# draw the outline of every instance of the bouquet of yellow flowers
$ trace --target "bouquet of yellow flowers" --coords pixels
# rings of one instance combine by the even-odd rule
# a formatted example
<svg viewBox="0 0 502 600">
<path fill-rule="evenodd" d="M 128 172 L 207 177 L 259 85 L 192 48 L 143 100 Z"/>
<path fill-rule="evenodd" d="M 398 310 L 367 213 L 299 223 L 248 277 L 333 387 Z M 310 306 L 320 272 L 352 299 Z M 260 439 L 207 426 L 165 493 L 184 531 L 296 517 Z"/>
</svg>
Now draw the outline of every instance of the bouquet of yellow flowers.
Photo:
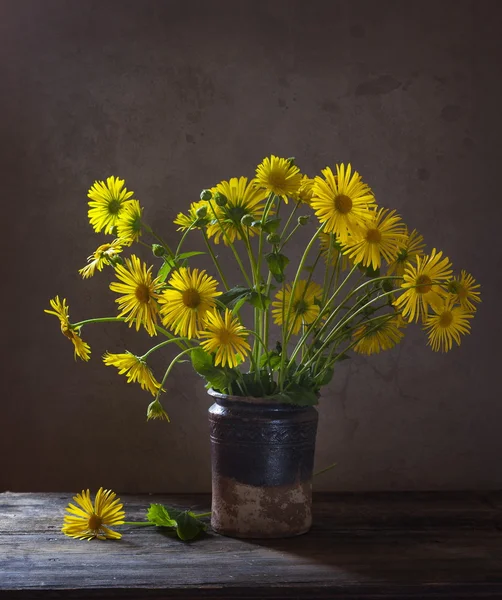
<svg viewBox="0 0 502 600">
<path fill-rule="evenodd" d="M 304 406 L 317 404 L 320 389 L 332 379 L 336 363 L 350 357 L 350 352 L 371 355 L 399 344 L 409 323 L 421 321 L 433 351 L 449 351 L 468 331 L 480 298 L 479 285 L 465 270 L 454 276 L 450 260 L 434 248 L 426 255 L 422 235 L 408 228 L 396 211 L 378 206 L 373 191 L 349 165 L 328 166 L 312 179 L 300 171 L 294 160 L 270 156 L 257 167 L 254 178 L 232 178 L 202 191 L 199 199 L 173 221 L 181 232 L 178 245 L 168 244 L 144 219 L 142 206 L 118 176 L 95 182 L 89 190 L 89 221 L 95 231 L 112 237 L 96 249 L 80 272 L 84 280 L 109 267 L 116 279 L 108 287 L 117 294 L 118 316 L 71 322 L 66 300 L 54 297 L 47 312 L 59 318 L 63 334 L 73 342 L 75 355 L 87 362 L 92 350 L 81 337 L 84 325 L 107 321 L 123 322 L 162 340 L 141 356 L 126 350 L 120 354 L 105 353 L 102 360 L 155 396 L 147 411 L 148 419 L 168 419 L 161 401 L 164 384 L 175 364 L 189 357 L 196 372 L 204 378 L 208 388 L 234 396 L 269 398 L 278 402 Z M 181 351 L 170 361 L 160 381 L 148 365 L 149 355 L 173 343 Z M 203 252 L 185 249 L 191 235 L 201 235 L 215 269 L 211 274 L 192 265 Z M 303 229 L 313 228 L 297 265 L 287 255 Z M 231 282 L 220 259 L 221 251 L 228 252 L 240 270 L 241 281 Z M 125 255 L 134 243 L 150 246 L 158 266 L 149 265 L 135 254 Z M 252 322 L 246 324 L 244 316 L 252 314 Z"/>
</svg>

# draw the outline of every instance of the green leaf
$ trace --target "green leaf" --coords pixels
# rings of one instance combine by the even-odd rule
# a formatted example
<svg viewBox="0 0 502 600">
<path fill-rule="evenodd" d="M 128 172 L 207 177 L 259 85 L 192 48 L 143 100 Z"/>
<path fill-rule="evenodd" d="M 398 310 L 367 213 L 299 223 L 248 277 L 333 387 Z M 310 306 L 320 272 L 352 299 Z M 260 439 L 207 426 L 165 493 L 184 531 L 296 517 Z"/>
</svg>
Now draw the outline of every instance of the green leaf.
<svg viewBox="0 0 502 600">
<path fill-rule="evenodd" d="M 164 283 L 166 279 L 169 274 L 174 267 L 174 262 L 170 259 L 165 259 L 165 261 L 158 271 L 157 277 Z"/>
<path fill-rule="evenodd" d="M 280 354 L 274 350 L 269 352 L 265 353 L 261 356 L 260 361 L 260 367 L 264 367 L 268 364 L 273 371 L 277 370 L 280 366 L 281 360 Z"/>
<path fill-rule="evenodd" d="M 263 309 L 267 309 L 270 304 L 270 298 L 263 294 L 254 290 L 253 290 L 246 299 L 253 307 Z"/>
<path fill-rule="evenodd" d="M 247 297 L 253 290 L 250 288 L 239 286 L 235 286 L 237 287 L 232 288 L 218 297 L 218 301 L 222 303 L 226 306 L 230 308 L 237 302 L 242 298 L 247 299 Z"/>
<path fill-rule="evenodd" d="M 177 522 L 164 506 L 160 504 L 151 504 L 147 512 L 146 516 L 147 520 L 156 525 L 156 526 L 176 528 L 177 526 Z"/>
<path fill-rule="evenodd" d="M 281 283 L 284 279 L 284 271 L 286 267 L 290 261 L 286 256 L 280 253 L 274 252 L 266 255 L 265 257 L 270 271 L 274 277 L 277 282 Z"/>
<path fill-rule="evenodd" d="M 200 535 L 206 528 L 205 524 L 200 520 L 190 511 L 184 511 L 176 518 L 177 524 L 176 531 L 179 538 L 184 541 L 188 541 L 193 539 Z"/>
<path fill-rule="evenodd" d="M 190 251 L 192 252 L 187 252 L 179 254 L 176 258 L 179 259 L 186 259 L 195 256 L 202 255 L 206 254 L 206 252 L 198 251 Z"/>
<path fill-rule="evenodd" d="M 276 232 L 280 224 L 281 220 L 280 218 L 271 218 L 273 219 L 269 219 L 264 223 L 262 225 L 262 230 L 268 234 Z"/>
<path fill-rule="evenodd" d="M 330 368 L 325 370 L 321 373 L 321 376 L 316 379 L 316 381 L 319 386 L 320 387 L 329 384 L 333 377 L 334 373 L 334 368 Z"/>
<path fill-rule="evenodd" d="M 300 406 L 313 406 L 318 404 L 318 397 L 316 393 L 313 389 L 295 383 L 291 383 L 286 390 L 276 396 L 284 402 L 294 404 Z"/>
<path fill-rule="evenodd" d="M 220 391 L 226 390 L 231 382 L 236 378 L 235 372 L 231 369 L 217 367 L 213 365 L 213 359 L 211 355 L 203 350 L 201 347 L 197 347 L 190 353 L 193 369 L 206 380 L 210 387 Z"/>
<path fill-rule="evenodd" d="M 206 525 L 189 510 L 181 510 L 159 504 L 151 504 L 146 515 L 148 521 L 159 527 L 164 527 L 176 531 L 177 536 L 184 541 L 192 540 L 202 533 L 206 529 Z"/>
</svg>

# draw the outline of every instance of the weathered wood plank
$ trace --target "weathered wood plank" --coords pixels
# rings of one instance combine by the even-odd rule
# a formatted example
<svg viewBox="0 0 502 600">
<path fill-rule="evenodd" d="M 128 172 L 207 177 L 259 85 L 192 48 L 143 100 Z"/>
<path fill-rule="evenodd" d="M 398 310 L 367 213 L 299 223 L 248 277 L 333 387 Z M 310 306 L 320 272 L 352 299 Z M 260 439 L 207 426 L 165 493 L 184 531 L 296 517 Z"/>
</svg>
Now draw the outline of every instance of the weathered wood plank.
<svg viewBox="0 0 502 600">
<path fill-rule="evenodd" d="M 124 537 L 120 542 L 81 542 L 64 537 L 59 531 L 65 507 L 70 498 L 65 494 L 0 494 L 0 598 L 296 598 L 358 597 L 363 598 L 502 598 L 502 494 L 399 494 L 339 494 L 317 497 L 314 505 L 315 524 L 310 534 L 289 540 L 244 541 L 210 534 L 188 545 L 150 528 L 123 527 Z M 128 520 L 142 519 L 146 508 L 151 501 L 192 508 L 202 512 L 209 509 L 209 496 L 123 496 Z"/>
</svg>

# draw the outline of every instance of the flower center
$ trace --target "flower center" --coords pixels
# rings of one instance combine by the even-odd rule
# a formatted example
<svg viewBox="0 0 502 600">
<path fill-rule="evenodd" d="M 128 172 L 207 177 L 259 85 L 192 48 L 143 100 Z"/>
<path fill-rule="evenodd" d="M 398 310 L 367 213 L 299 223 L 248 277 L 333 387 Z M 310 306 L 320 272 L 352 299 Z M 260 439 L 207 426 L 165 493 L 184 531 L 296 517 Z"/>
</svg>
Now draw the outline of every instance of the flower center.
<svg viewBox="0 0 502 600">
<path fill-rule="evenodd" d="M 108 204 L 108 212 L 111 214 L 117 214 L 119 211 L 121 204 L 119 200 L 113 199 Z"/>
<path fill-rule="evenodd" d="M 276 171 L 272 171 L 269 175 L 268 177 L 269 185 L 272 187 L 280 188 L 284 188 L 286 181 L 284 174 L 284 173 Z"/>
<path fill-rule="evenodd" d="M 135 295 L 137 299 L 140 303 L 148 303 L 150 299 L 150 291 L 147 285 L 143 284 L 139 284 L 136 289 L 135 294 Z"/>
<path fill-rule="evenodd" d="M 227 329 L 223 329 L 219 332 L 219 336 L 220 344 L 223 345 L 228 345 L 231 339 L 231 335 L 229 331 Z"/>
<path fill-rule="evenodd" d="M 235 223 L 239 225 L 242 218 L 247 213 L 246 209 L 242 206 L 240 205 L 239 205 L 227 208 L 227 212 L 231 220 Z"/>
<path fill-rule="evenodd" d="M 445 311 L 445 312 L 441 314 L 439 321 L 439 325 L 444 328 L 450 326 L 453 320 L 453 316 L 451 312 L 452 311 Z"/>
<path fill-rule="evenodd" d="M 89 518 L 88 523 L 88 528 L 92 530 L 98 530 L 101 526 L 103 522 L 102 518 L 97 515 L 93 513 Z"/>
<path fill-rule="evenodd" d="M 335 209 L 342 214 L 346 214 L 350 212 L 352 208 L 353 204 L 351 198 L 347 196 L 342 194 L 335 197 L 334 202 Z"/>
<path fill-rule="evenodd" d="M 297 315 L 302 315 L 306 313 L 308 309 L 308 305 L 306 301 L 303 299 L 294 303 L 293 308 Z"/>
<path fill-rule="evenodd" d="M 422 294 L 428 293 L 432 288 L 432 280 L 426 275 L 421 275 L 417 278 L 416 283 L 416 288 L 415 288 L 417 293 Z"/>
<path fill-rule="evenodd" d="M 367 233 L 366 234 L 366 240 L 370 243 L 380 243 L 382 238 L 381 232 L 377 229 L 376 228 L 372 229 L 368 229 Z"/>
<path fill-rule="evenodd" d="M 194 309 L 200 305 L 201 301 L 200 295 L 197 290 L 191 288 L 184 291 L 182 295 L 182 299 L 185 306 L 189 308 Z"/>
</svg>

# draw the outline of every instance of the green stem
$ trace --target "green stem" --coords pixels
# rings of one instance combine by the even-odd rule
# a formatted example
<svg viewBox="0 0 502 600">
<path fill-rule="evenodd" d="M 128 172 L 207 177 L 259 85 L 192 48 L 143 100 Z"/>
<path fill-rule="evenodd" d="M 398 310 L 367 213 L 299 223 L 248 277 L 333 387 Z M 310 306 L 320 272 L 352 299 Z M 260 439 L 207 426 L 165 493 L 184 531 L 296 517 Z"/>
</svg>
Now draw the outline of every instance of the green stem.
<svg viewBox="0 0 502 600">
<path fill-rule="evenodd" d="M 149 232 L 165 249 L 171 257 L 171 258 L 175 258 L 175 256 L 169 245 L 159 236 L 155 233 L 151 227 L 145 223 L 143 223 L 145 230 Z"/>
<path fill-rule="evenodd" d="M 333 468 L 338 464 L 336 462 L 318 471 L 313 474 L 313 477 L 316 477 L 324 473 Z"/>
<path fill-rule="evenodd" d="M 295 205 L 289 216 L 283 229 L 280 236 L 281 238 L 282 239 L 290 224 L 293 217 L 301 203 L 301 201 L 298 201 Z M 294 231 L 294 229 L 291 233 L 283 243 L 281 247 L 285 245 L 286 241 L 290 238 Z"/>
<path fill-rule="evenodd" d="M 202 231 L 205 243 L 210 255 L 217 270 L 221 279 L 227 292 L 229 290 L 229 286 L 222 270 L 215 254 L 210 244 L 206 231 L 203 229 Z"/>
<path fill-rule="evenodd" d="M 179 338 L 175 338 L 166 340 L 153 347 L 140 357 L 139 356 L 140 360 L 144 360 L 151 354 L 162 347 L 167 345 L 171 343 L 176 343 L 179 341 L 183 341 L 188 342 L 190 338 L 181 337 Z"/>
<path fill-rule="evenodd" d="M 205 513 L 194 514 L 195 517 L 198 518 L 203 518 L 211 516 L 212 512 L 210 511 Z"/>
<path fill-rule="evenodd" d="M 252 284 L 248 276 L 240 258 L 236 250 L 234 245 L 231 241 L 228 235 L 226 230 L 222 224 L 212 204 L 211 200 L 207 201 L 211 207 L 212 213 L 219 226 L 223 236 L 227 242 L 233 253 L 235 258 L 248 285 L 251 289 Z"/>
<path fill-rule="evenodd" d="M 181 357 L 189 352 L 193 351 L 197 347 L 191 347 L 186 349 L 177 355 L 172 361 L 167 368 L 163 378 L 158 392 L 156 396 L 156 400 L 158 400 L 161 392 L 168 377 L 172 369 Z"/>
<path fill-rule="evenodd" d="M 285 369 L 285 364 L 287 352 L 287 345 L 289 338 L 287 335 L 292 305 L 294 303 L 290 302 L 288 308 L 283 324 L 282 348 L 281 357 L 281 363 L 279 373 L 279 383 L 281 390 L 284 383 Z M 291 298 L 294 298 L 296 287 L 301 273 L 303 269 L 308 255 L 315 241 L 323 229 L 325 224 L 323 222 L 312 237 L 305 250 L 301 258 L 291 290 Z M 283 290 L 283 299 L 284 297 L 284 288 Z"/>
<path fill-rule="evenodd" d="M 353 318 L 356 316 L 373 303 L 381 298 L 386 297 L 400 290 L 391 290 L 372 299 L 364 305 L 353 314 L 346 318 L 341 320 L 333 330 L 329 333 L 324 342 L 321 346 L 307 362 L 303 366 L 303 368 L 298 371 L 298 375 L 305 371 L 309 364 L 311 364 L 316 357 L 321 354 L 325 347 L 329 344 L 335 333 L 337 333 L 340 329 L 342 327 Z"/>
</svg>

